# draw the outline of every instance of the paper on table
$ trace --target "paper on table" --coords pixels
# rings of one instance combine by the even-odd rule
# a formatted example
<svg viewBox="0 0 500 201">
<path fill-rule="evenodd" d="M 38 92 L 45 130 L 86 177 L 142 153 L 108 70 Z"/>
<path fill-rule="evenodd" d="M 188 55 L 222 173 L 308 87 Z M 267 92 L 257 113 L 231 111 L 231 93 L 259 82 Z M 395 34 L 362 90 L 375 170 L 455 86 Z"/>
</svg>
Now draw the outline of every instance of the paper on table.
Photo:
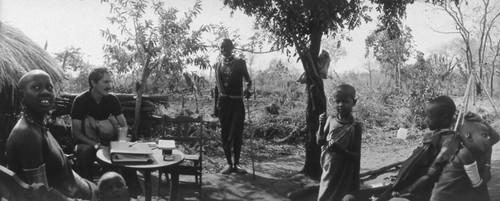
<svg viewBox="0 0 500 201">
<path fill-rule="evenodd" d="M 110 153 L 112 154 L 117 153 L 136 154 L 152 154 L 153 152 L 149 145 L 145 143 L 136 143 L 117 141 L 111 141 L 110 148 Z"/>
<path fill-rule="evenodd" d="M 159 140 L 158 144 L 158 148 L 161 149 L 166 150 L 170 150 L 175 149 L 175 140 Z"/>
<path fill-rule="evenodd" d="M 154 161 L 152 156 L 153 152 L 149 145 L 145 143 L 134 143 L 118 141 L 112 141 L 110 145 L 110 151 L 111 161 L 114 163 L 151 163 Z"/>
</svg>

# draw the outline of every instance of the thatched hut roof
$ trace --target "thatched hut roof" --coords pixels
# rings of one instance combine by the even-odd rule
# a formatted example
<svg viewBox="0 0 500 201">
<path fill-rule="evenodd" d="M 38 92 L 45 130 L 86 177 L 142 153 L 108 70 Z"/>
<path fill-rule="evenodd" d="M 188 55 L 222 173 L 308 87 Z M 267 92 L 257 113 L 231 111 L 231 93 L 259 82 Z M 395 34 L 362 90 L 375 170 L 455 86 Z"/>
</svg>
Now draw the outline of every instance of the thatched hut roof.
<svg viewBox="0 0 500 201">
<path fill-rule="evenodd" d="M 42 48 L 17 29 L 4 23 L 0 22 L 0 94 L 7 87 L 12 87 L 17 88 L 17 82 L 24 73 L 34 69 L 41 69 L 47 72 L 52 78 L 54 83 L 59 83 L 63 78 L 62 70 L 52 56 L 50 55 Z"/>
</svg>

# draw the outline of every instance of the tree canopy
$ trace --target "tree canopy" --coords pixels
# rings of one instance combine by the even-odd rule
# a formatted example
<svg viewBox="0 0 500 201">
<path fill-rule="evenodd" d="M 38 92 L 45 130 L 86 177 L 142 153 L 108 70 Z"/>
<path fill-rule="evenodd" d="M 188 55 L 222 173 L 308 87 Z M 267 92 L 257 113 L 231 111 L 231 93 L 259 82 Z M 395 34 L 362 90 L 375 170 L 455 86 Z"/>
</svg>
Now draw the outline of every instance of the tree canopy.
<svg viewBox="0 0 500 201">
<path fill-rule="evenodd" d="M 164 2 L 160 0 L 146 1 L 148 0 L 116 0 L 108 2 L 111 8 L 108 20 L 118 29 L 119 34 L 114 33 L 108 29 L 101 31 L 102 35 L 109 43 L 104 45 L 106 63 L 120 72 L 132 72 L 140 78 L 136 83 L 137 98 L 134 123 L 133 128 L 133 137 L 135 140 L 140 120 L 140 109 L 142 102 L 142 95 L 147 84 L 152 84 L 148 82 L 151 75 L 154 80 L 171 78 L 164 75 L 172 75 L 176 78 L 182 77 L 183 74 L 188 65 L 195 65 L 205 69 L 209 67 L 207 54 L 203 54 L 206 46 L 201 41 L 201 34 L 209 30 L 210 26 L 202 26 L 198 29 L 191 29 L 192 20 L 201 12 L 201 1 L 197 0 L 191 9 L 183 14 L 183 18 L 178 18 L 178 10 L 174 8 L 165 8 Z"/>
<path fill-rule="evenodd" d="M 395 82 L 396 88 L 400 88 L 401 76 L 401 69 L 406 61 L 409 59 L 412 49 L 413 45 L 413 41 L 410 27 L 404 27 L 404 29 L 400 31 L 400 36 L 396 38 L 392 38 L 390 32 L 386 29 L 382 29 L 380 28 L 374 31 L 365 39 L 366 49 L 366 53 L 365 57 L 368 56 L 371 51 L 374 56 L 382 65 L 381 71 L 386 74 L 390 75 Z"/>
<path fill-rule="evenodd" d="M 274 38 L 273 49 L 285 49 L 288 55 L 292 53 L 285 47 L 295 47 L 295 52 L 299 57 L 305 70 L 308 99 L 308 104 L 306 112 L 306 120 L 308 135 L 306 145 L 306 160 L 302 172 L 314 178 L 319 178 L 321 171 L 319 164 L 320 149 L 316 143 L 315 134 L 318 128 L 318 116 L 326 111 L 326 99 L 323 82 L 318 73 L 318 60 L 323 35 L 334 36 L 345 29 L 353 29 L 365 21 L 372 20 L 367 14 L 371 7 L 359 0 L 342 0 L 338 1 L 324 0 L 296 0 L 292 1 L 284 0 L 223 0 L 224 4 L 235 10 L 241 10 L 246 14 L 254 17 L 258 26 L 272 33 Z M 400 24 L 399 19 L 405 15 L 406 5 L 413 2 L 412 0 L 389 1 L 385 0 L 371 0 L 377 6 L 377 10 L 384 14 L 379 17 L 384 28 L 389 30 L 390 37 L 395 38 L 399 37 Z"/>
</svg>

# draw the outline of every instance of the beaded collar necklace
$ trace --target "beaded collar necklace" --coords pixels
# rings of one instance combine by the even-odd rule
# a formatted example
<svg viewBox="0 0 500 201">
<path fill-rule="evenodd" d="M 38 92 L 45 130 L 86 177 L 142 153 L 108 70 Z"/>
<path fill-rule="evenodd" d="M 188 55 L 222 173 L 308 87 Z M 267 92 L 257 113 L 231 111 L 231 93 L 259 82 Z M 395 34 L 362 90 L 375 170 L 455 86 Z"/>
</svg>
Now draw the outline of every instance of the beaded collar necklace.
<svg viewBox="0 0 500 201">
<path fill-rule="evenodd" d="M 230 55 L 232 56 L 223 58 L 223 61 L 225 65 L 228 65 L 233 63 L 234 61 L 234 56 Z"/>
<path fill-rule="evenodd" d="M 33 119 L 29 113 L 30 112 L 24 111 L 22 115 L 23 118 L 28 122 L 42 129 L 43 133 L 44 132 L 48 131 L 46 118 L 44 117 L 42 122 L 41 124 L 33 120 Z"/>
</svg>

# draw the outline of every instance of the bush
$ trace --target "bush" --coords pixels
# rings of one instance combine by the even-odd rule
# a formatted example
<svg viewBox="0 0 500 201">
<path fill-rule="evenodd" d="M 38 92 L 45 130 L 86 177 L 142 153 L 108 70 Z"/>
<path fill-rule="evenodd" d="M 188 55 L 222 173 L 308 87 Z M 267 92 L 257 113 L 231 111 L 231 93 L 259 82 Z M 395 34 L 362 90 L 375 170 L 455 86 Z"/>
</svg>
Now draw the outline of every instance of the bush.
<svg viewBox="0 0 500 201">
<path fill-rule="evenodd" d="M 352 85 L 356 89 L 357 97 L 357 103 L 353 110 L 354 115 L 357 120 L 362 122 L 365 129 L 371 129 L 369 128 L 391 126 L 389 127 L 399 126 L 398 118 L 394 118 L 393 112 L 396 108 L 398 99 L 394 89 L 387 87 L 389 84 L 383 75 L 379 73 L 375 73 L 372 75 L 375 82 L 370 86 L 368 75 L 367 73 L 357 73 L 351 72 L 340 75 L 336 80 L 331 79 L 325 80 L 325 91 L 328 101 L 328 113 L 335 114 L 334 101 L 331 96 L 333 92 L 334 87 L 343 83 Z"/>
<path fill-rule="evenodd" d="M 432 98 L 436 96 L 437 92 L 436 86 L 435 86 L 438 82 L 434 69 L 423 57 L 423 54 L 418 54 L 416 63 L 412 65 L 409 65 L 402 69 L 402 78 L 407 81 L 403 83 L 402 99 L 404 104 L 401 106 L 408 108 L 409 112 L 404 116 L 405 120 L 414 126 L 422 128 L 425 128 L 425 106 L 427 101 Z"/>
</svg>

